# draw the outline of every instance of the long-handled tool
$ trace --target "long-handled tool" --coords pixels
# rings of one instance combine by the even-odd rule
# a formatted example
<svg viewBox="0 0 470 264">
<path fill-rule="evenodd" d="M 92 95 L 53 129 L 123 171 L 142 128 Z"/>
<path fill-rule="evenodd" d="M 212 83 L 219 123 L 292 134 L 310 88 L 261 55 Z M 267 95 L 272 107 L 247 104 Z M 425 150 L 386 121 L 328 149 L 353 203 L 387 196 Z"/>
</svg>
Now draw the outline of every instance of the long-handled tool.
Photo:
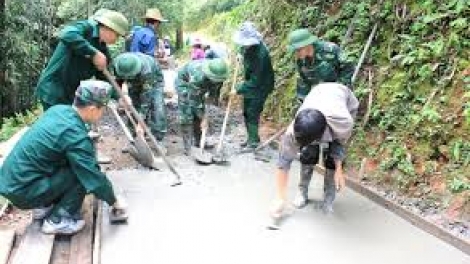
<svg viewBox="0 0 470 264">
<path fill-rule="evenodd" d="M 250 153 L 252 152 L 256 154 L 258 152 L 263 149 L 270 144 L 270 143 L 278 138 L 286 131 L 287 127 L 285 127 L 281 129 L 272 136 L 265 141 L 253 150 L 246 150 L 238 152 L 238 154 L 245 154 Z"/>
<path fill-rule="evenodd" d="M 255 148 L 253 152 L 256 153 L 264 148 L 270 144 L 270 143 L 278 138 L 286 131 L 287 127 L 285 127 L 283 128 L 277 132 L 272 136 L 256 148 Z"/>
<path fill-rule="evenodd" d="M 146 142 L 142 135 L 137 134 L 136 138 L 134 138 L 122 119 L 118 112 L 117 113 L 116 105 L 112 104 L 107 104 L 113 113 L 122 129 L 123 129 L 125 135 L 131 145 L 131 149 L 129 152 L 134 158 L 138 162 L 144 166 L 154 168 L 155 159 L 150 148 Z"/>
<path fill-rule="evenodd" d="M 138 124 L 144 131 L 144 132 L 149 138 L 151 142 L 154 146 L 158 153 L 162 158 L 165 163 L 173 174 L 175 175 L 175 179 L 171 186 L 176 186 L 182 184 L 180 174 L 176 170 L 164 152 L 160 147 L 157 142 L 157 141 L 144 121 L 133 105 L 129 105 L 124 99 L 125 111 L 130 110 L 132 115 L 136 119 Z M 107 79 L 112 85 L 121 98 L 124 98 L 124 94 L 118 84 L 106 68 L 105 70 L 104 68 L 103 73 Z"/>
<path fill-rule="evenodd" d="M 193 146 L 191 150 L 191 155 L 198 163 L 206 165 L 210 164 L 213 162 L 213 158 L 210 152 L 205 151 L 206 135 L 208 127 L 206 124 L 202 129 L 202 132 L 200 141 L 199 148 Z M 202 123 L 207 124 L 207 114 L 205 114 L 203 118 L 203 119 Z"/>
<path fill-rule="evenodd" d="M 214 158 L 213 157 L 214 162 L 219 163 L 223 163 L 227 161 L 227 158 L 225 154 L 222 150 L 223 142 L 226 131 L 229 116 L 234 95 L 236 83 L 239 67 L 239 63 L 236 63 L 233 80 L 230 93 L 229 98 L 226 109 L 222 127 L 221 133 Z"/>
</svg>

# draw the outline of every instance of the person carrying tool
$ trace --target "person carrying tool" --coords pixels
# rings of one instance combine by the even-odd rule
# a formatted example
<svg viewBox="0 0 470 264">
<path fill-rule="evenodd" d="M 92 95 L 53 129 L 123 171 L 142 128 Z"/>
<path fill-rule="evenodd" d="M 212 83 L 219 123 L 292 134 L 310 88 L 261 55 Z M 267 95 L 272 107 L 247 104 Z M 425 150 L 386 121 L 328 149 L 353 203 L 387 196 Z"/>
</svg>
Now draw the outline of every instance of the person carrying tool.
<svg viewBox="0 0 470 264">
<path fill-rule="evenodd" d="M 130 46 L 130 52 L 140 52 L 153 57 L 158 57 L 157 54 L 159 50 L 159 46 L 158 35 L 158 28 L 162 22 L 167 22 L 168 20 L 164 19 L 159 9 L 157 8 L 151 8 L 146 11 L 146 13 L 144 17 L 145 21 L 145 26 L 138 29 L 133 34 Z"/>
<path fill-rule="evenodd" d="M 100 13 L 87 20 L 79 21 L 66 26 L 61 32 L 59 36 L 59 43 L 47 65 L 40 77 L 36 89 L 36 94 L 39 99 L 44 111 L 53 106 L 59 104 L 72 104 L 75 96 L 75 90 L 78 86 L 81 80 L 88 79 L 94 77 L 104 81 L 105 79 L 101 71 L 107 67 L 110 58 L 107 44 L 114 44 L 117 40 L 118 36 L 125 36 L 128 29 L 128 21 L 121 13 L 110 10 L 101 10 Z"/>
<path fill-rule="evenodd" d="M 177 77 L 175 81 L 175 85 L 178 95 L 178 102 L 179 120 L 181 127 L 185 154 L 189 156 L 192 145 L 203 148 L 205 146 L 199 146 L 202 131 L 201 128 L 207 126 L 207 123 L 202 123 L 203 116 L 205 115 L 205 97 L 209 96 L 217 99 L 219 95 L 223 82 L 227 79 L 229 72 L 227 63 L 221 59 L 214 59 L 210 60 L 201 60 L 191 61 L 181 68 L 178 73 Z"/>
<path fill-rule="evenodd" d="M 137 52 L 128 52 L 118 55 L 114 60 L 113 67 L 114 73 L 118 82 L 124 82 L 123 86 L 123 93 L 127 96 L 126 100 L 134 106 L 144 118 L 145 122 L 149 125 L 152 133 L 158 141 L 162 141 L 167 131 L 167 118 L 164 100 L 164 79 L 162 71 L 157 61 L 152 56 Z"/>
<path fill-rule="evenodd" d="M 301 28 L 291 32 L 288 37 L 288 51 L 295 53 L 297 69 L 299 74 L 297 81 L 297 101 L 295 111 L 299 108 L 306 96 L 315 85 L 326 82 L 338 82 L 350 88 L 352 87 L 351 79 L 354 72 L 354 63 L 345 58 L 340 47 L 333 43 L 320 40 L 305 28 Z M 302 165 L 301 182 L 306 182 L 308 186 L 314 167 Z M 306 194 L 301 190 L 294 201 L 294 205 L 300 208 L 306 205 L 308 201 Z"/>
<path fill-rule="evenodd" d="M 21 209 L 34 209 L 33 218 L 37 220 L 44 219 L 42 226 L 42 232 L 50 234 L 73 234 L 81 230 L 85 225 L 85 221 L 81 219 L 80 214 L 82 203 L 87 193 L 92 193 L 98 198 L 105 201 L 115 210 L 125 213 L 125 207 L 121 198 L 116 197 L 111 183 L 106 176 L 101 172 L 96 159 L 94 146 L 92 141 L 88 136 L 87 123 L 96 123 L 101 118 L 106 104 L 111 97 L 112 89 L 109 83 L 97 80 L 87 80 L 80 83 L 74 97 L 73 105 L 57 105 L 50 108 L 37 120 L 18 142 L 8 156 L 0 169 L 0 194 L 9 200 L 12 204 Z"/>
<path fill-rule="evenodd" d="M 308 29 L 302 28 L 291 32 L 288 37 L 288 50 L 295 53 L 297 70 L 299 74 L 297 81 L 297 98 L 300 105 L 312 87 L 320 83 L 327 82 L 338 82 L 352 89 L 351 79 L 354 72 L 354 63 L 346 59 L 343 54 L 341 49 L 335 44 L 331 42 L 322 41 L 308 31 Z"/>
<path fill-rule="evenodd" d="M 256 148 L 260 141 L 258 130 L 261 114 L 263 110 L 265 101 L 274 88 L 274 73 L 268 49 L 262 40 L 261 34 L 257 31 L 253 23 L 249 22 L 244 22 L 239 30 L 233 35 L 233 41 L 237 44 L 242 46 L 241 51 L 243 56 L 244 74 L 244 82 L 236 87 L 236 94 L 243 95 L 243 113 L 248 136 L 247 141 L 240 145 L 248 150 L 252 150 Z"/>
<path fill-rule="evenodd" d="M 293 120 L 282 137 L 277 166 L 277 198 L 271 213 L 273 218 L 280 217 L 286 204 L 288 173 L 292 162 L 300 150 L 301 174 L 301 180 L 299 184 L 300 196 L 306 206 L 308 199 L 308 188 L 315 164 L 319 162 L 320 152 L 319 143 L 328 143 L 328 148 L 323 152 L 325 165 L 324 188 L 324 198 L 319 207 L 326 213 L 331 213 L 333 209 L 333 203 L 337 190 L 341 190 L 345 184 L 342 163 L 345 157 L 344 145 L 351 135 L 358 106 L 358 100 L 349 88 L 339 83 L 322 83 L 313 87 L 303 102 Z"/>
</svg>

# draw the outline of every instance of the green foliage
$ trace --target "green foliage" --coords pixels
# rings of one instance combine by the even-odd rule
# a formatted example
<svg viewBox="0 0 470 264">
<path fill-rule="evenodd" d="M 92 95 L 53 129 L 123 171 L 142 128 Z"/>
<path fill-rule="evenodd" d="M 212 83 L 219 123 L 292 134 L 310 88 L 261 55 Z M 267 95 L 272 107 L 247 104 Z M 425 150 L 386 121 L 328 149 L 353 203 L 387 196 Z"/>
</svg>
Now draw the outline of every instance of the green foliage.
<svg viewBox="0 0 470 264">
<path fill-rule="evenodd" d="M 466 178 L 462 176 L 458 176 L 460 177 L 455 177 L 450 180 L 449 183 L 449 189 L 454 193 L 459 193 L 461 192 L 470 190 L 470 181 Z"/>
<path fill-rule="evenodd" d="M 18 113 L 16 113 L 13 117 L 5 118 L 3 120 L 3 124 L 1 128 L 0 129 L 0 141 L 4 141 L 7 140 L 23 127 L 31 125 L 38 117 L 42 112 L 42 110 L 38 109 L 39 110 L 31 111 L 27 110 L 24 114 Z"/>
</svg>

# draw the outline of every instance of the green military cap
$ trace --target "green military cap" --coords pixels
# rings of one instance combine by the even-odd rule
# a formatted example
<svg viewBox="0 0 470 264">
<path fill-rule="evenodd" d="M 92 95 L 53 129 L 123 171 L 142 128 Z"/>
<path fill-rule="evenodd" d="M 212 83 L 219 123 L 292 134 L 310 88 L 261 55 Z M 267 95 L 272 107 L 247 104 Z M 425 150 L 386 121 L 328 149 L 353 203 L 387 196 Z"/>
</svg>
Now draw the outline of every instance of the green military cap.
<svg viewBox="0 0 470 264">
<path fill-rule="evenodd" d="M 106 105 L 111 98 L 112 90 L 112 86 L 108 82 L 97 80 L 85 80 L 80 82 L 79 86 L 76 91 L 75 96 L 78 99 L 82 102 L 86 104 L 92 105 L 96 105 L 100 107 Z"/>
<path fill-rule="evenodd" d="M 306 28 L 302 28 L 293 31 L 289 34 L 288 39 L 289 44 L 288 45 L 288 52 L 292 52 L 300 48 L 304 47 L 313 43 L 319 39 L 311 33 Z"/>
<path fill-rule="evenodd" d="M 110 10 L 105 10 L 98 10 L 93 17 L 93 19 L 105 26 L 111 29 L 121 36 L 125 36 L 126 35 L 129 28 L 129 24 L 127 18 L 121 13 L 116 11 Z"/>
<path fill-rule="evenodd" d="M 212 59 L 210 60 L 205 60 L 203 65 L 202 68 L 203 73 L 211 80 L 215 82 L 222 82 L 226 80 L 229 74 L 229 71 L 227 63 L 222 59 Z"/>
<path fill-rule="evenodd" d="M 141 71 L 142 67 L 142 63 L 138 56 L 134 53 L 128 52 L 127 53 L 123 53 L 117 56 L 114 60 L 114 69 L 115 73 L 118 78 L 127 80 L 128 79 L 134 79 Z"/>
</svg>

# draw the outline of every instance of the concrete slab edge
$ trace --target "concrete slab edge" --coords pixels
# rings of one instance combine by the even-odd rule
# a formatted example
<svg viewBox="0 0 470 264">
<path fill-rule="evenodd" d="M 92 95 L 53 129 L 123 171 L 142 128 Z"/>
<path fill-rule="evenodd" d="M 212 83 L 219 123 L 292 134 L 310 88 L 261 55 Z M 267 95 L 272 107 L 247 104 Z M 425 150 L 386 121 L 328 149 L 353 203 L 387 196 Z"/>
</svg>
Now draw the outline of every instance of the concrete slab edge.
<svg viewBox="0 0 470 264">
<path fill-rule="evenodd" d="M 451 245 L 465 253 L 470 255 L 470 239 L 466 239 L 462 237 L 457 236 L 440 226 L 427 220 L 421 216 L 403 207 L 395 202 L 385 198 L 377 192 L 365 186 L 358 181 L 350 178 L 346 178 L 346 183 L 349 188 L 399 216 L 413 225 Z M 323 167 L 317 165 L 315 170 L 323 175 L 324 169 Z"/>
</svg>

